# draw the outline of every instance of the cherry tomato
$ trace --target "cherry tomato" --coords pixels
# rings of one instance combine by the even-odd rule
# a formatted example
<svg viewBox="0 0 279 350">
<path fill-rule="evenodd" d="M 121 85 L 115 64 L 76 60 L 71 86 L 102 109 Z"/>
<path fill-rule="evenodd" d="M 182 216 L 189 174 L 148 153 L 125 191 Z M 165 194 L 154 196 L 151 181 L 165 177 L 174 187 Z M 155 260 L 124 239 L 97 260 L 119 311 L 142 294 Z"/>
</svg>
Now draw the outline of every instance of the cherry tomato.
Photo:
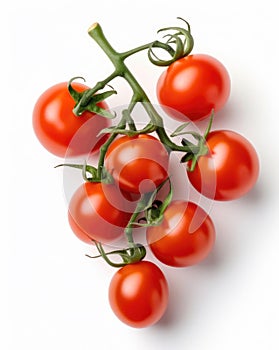
<svg viewBox="0 0 279 350">
<path fill-rule="evenodd" d="M 211 251 L 214 245 L 215 239 L 215 229 L 212 220 L 204 210 L 195 204 L 191 202 L 177 200 L 172 202 L 165 211 L 162 222 L 158 225 L 148 227 L 147 232 L 147 241 L 153 253 L 158 260 L 167 265 L 175 267 L 184 267 L 196 264 L 205 259 Z"/>
<path fill-rule="evenodd" d="M 188 119 L 195 121 L 203 119 L 210 115 L 213 108 L 215 112 L 221 109 L 228 99 L 230 92 L 230 77 L 225 67 L 217 60 L 209 55 L 199 54 L 187 56 L 178 60 L 171 64 L 168 68 L 159 78 L 157 85 L 157 92 L 158 100 L 162 107 L 170 116 L 178 120 L 186 121 Z"/>
<path fill-rule="evenodd" d="M 60 157 L 70 156 L 77 156 L 96 152 L 107 137 L 101 136 L 97 137 L 98 133 L 104 128 L 109 126 L 109 121 L 105 118 L 90 112 L 86 111 L 79 117 L 75 116 L 72 111 L 74 107 L 75 103 L 68 91 L 66 81 L 55 85 L 46 90 L 39 98 L 36 103 L 33 112 L 33 126 L 36 136 L 44 147 L 53 154 Z M 74 89 L 81 92 L 89 88 L 82 84 L 74 82 L 72 85 Z M 100 107 L 107 109 L 107 105 L 102 101 Z"/>
<path fill-rule="evenodd" d="M 147 261 L 140 261 L 140 262 L 127 265 L 117 271 L 111 281 L 109 288 L 109 301 L 112 309 L 116 316 L 123 322 L 131 327 L 140 328 L 150 326 L 159 321 L 165 312 L 168 302 L 168 285 L 165 277 L 161 270 L 154 263 Z"/>
<path fill-rule="evenodd" d="M 70 200 L 68 214 L 69 223 L 76 236 L 87 243 L 92 243 L 93 240 L 103 243 L 111 243 L 124 235 L 124 229 L 128 223 L 132 212 L 129 206 L 130 202 L 126 200 L 123 195 L 116 186 L 110 184 L 94 183 L 86 182 L 78 188 Z"/>
<path fill-rule="evenodd" d="M 236 199 L 248 193 L 254 186 L 258 178 L 259 172 L 259 160 L 256 152 L 254 148 L 248 140 L 239 134 L 233 131 L 223 130 L 209 132 L 207 139 L 207 144 L 209 151 L 207 155 L 200 157 L 193 172 L 188 172 L 189 180 L 196 189 L 205 196 L 217 200 L 224 201 Z"/>
<path fill-rule="evenodd" d="M 110 146 L 106 154 L 105 165 L 106 169 L 110 172 L 119 185 L 120 188 L 126 191 L 134 193 L 144 193 L 152 191 L 168 177 L 168 170 L 169 156 L 167 151 L 163 144 L 157 139 L 150 135 L 143 134 L 131 137 L 123 136 L 115 140 Z"/>
</svg>

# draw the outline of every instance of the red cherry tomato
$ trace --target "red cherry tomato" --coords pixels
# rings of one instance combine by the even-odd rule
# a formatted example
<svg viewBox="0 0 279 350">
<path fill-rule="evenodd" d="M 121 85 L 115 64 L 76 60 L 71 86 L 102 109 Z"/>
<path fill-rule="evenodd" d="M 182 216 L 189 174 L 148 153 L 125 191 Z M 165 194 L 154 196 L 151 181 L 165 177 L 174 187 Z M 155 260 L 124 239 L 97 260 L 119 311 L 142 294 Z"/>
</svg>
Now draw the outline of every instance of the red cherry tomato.
<svg viewBox="0 0 279 350">
<path fill-rule="evenodd" d="M 77 156 L 96 152 L 107 137 L 101 136 L 97 137 L 98 133 L 104 128 L 109 126 L 109 121 L 105 118 L 90 112 L 86 111 L 79 117 L 75 116 L 72 111 L 74 107 L 75 103 L 68 91 L 66 81 L 55 85 L 46 90 L 39 98 L 36 103 L 33 112 L 33 128 L 38 139 L 45 148 L 50 152 L 59 157 L 72 156 Z M 72 85 L 74 89 L 81 92 L 89 88 L 82 84 L 74 82 Z M 100 107 L 107 109 L 107 105 L 102 101 Z"/>
<path fill-rule="evenodd" d="M 140 328 L 150 326 L 159 321 L 165 312 L 168 302 L 168 285 L 165 277 L 161 270 L 153 263 L 148 261 L 143 261 L 127 265 L 117 271 L 111 281 L 109 288 L 109 301 L 112 309 L 116 316 L 123 322 L 131 327 Z"/>
<path fill-rule="evenodd" d="M 200 157 L 193 172 L 188 172 L 189 180 L 196 189 L 205 196 L 217 200 L 224 201 L 236 199 L 248 193 L 254 186 L 258 178 L 259 172 L 259 160 L 256 152 L 254 148 L 248 140 L 236 132 L 224 130 L 209 132 L 207 139 L 207 144 L 209 151 L 207 155 Z"/>
<path fill-rule="evenodd" d="M 203 119 L 210 115 L 213 108 L 215 112 L 221 109 L 228 99 L 230 92 L 230 78 L 228 73 L 224 66 L 217 60 L 210 56 L 202 54 L 196 54 L 187 56 L 172 63 L 164 73 L 159 78 L 157 86 L 157 94 L 159 102 L 168 114 L 176 119 L 184 121 L 188 119 L 195 121 Z"/>
<path fill-rule="evenodd" d="M 131 204 L 115 186 L 111 184 L 94 183 L 86 182 L 76 190 L 69 203 L 68 217 L 71 228 L 78 238 L 87 243 L 92 243 L 93 240 L 103 243 L 111 243 L 120 238 L 124 233 L 124 229 L 128 223 L 132 213 L 130 205 Z"/>
<path fill-rule="evenodd" d="M 158 260 L 167 265 L 177 267 L 184 267 L 196 264 L 205 259 L 212 250 L 215 240 L 215 230 L 212 220 L 204 210 L 192 202 L 180 201 L 172 201 L 164 213 L 163 221 L 159 225 L 147 227 L 147 241 L 153 253 Z"/>
<path fill-rule="evenodd" d="M 157 139 L 150 135 L 143 134 L 131 137 L 123 136 L 115 140 L 110 146 L 106 154 L 105 165 L 106 169 L 110 172 L 119 185 L 120 188 L 126 191 L 134 193 L 144 193 L 152 191 L 168 177 L 168 168 L 169 156 L 167 151 L 163 144 Z"/>
</svg>

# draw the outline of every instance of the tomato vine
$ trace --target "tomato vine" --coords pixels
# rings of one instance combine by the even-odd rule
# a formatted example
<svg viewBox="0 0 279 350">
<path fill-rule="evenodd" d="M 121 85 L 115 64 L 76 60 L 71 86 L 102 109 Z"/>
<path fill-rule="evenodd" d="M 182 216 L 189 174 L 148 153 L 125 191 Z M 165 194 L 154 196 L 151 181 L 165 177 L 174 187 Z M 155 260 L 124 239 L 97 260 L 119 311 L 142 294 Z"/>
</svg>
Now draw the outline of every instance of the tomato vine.
<svg viewBox="0 0 279 350">
<path fill-rule="evenodd" d="M 125 59 L 143 50 L 148 50 L 148 58 L 153 64 L 161 66 L 168 66 L 177 60 L 190 54 L 193 48 L 194 42 L 190 29 L 190 25 L 185 21 L 187 28 L 175 27 L 170 27 L 161 29 L 157 32 L 174 31 L 173 34 L 166 34 L 167 39 L 166 44 L 157 40 L 122 53 L 117 52 L 107 40 L 99 23 L 95 23 L 88 29 L 88 33 L 105 53 L 112 63 L 114 67 L 114 71 L 105 79 L 96 83 L 94 87 L 82 93 L 77 93 L 73 88 L 71 84 L 76 78 L 71 79 L 68 84 L 68 89 L 76 104 L 73 111 L 78 117 L 86 110 L 98 113 L 108 118 L 114 118 L 110 112 L 98 108 L 96 104 L 116 93 L 113 89 L 102 93 L 98 91 L 105 89 L 114 78 L 119 77 L 124 78 L 133 91 L 133 95 L 129 104 L 128 108 L 122 111 L 122 117 L 118 125 L 103 129 L 101 133 L 110 133 L 108 140 L 101 146 L 97 170 L 91 171 L 93 181 L 103 181 L 104 177 L 104 164 L 105 156 L 110 145 L 115 139 L 118 134 L 132 136 L 156 132 L 160 140 L 169 152 L 174 151 L 179 151 L 186 154 L 181 158 L 182 163 L 193 159 L 190 171 L 193 170 L 198 158 L 207 153 L 206 137 L 210 130 L 213 116 L 213 112 L 207 129 L 205 135 L 198 135 L 193 132 L 187 132 L 195 137 L 198 141 L 197 146 L 185 139 L 182 141 L 182 145 L 178 145 L 172 141 L 166 132 L 163 119 L 159 114 L 153 105 L 145 92 L 125 63 Z M 141 129 L 137 130 L 133 119 L 131 115 L 134 108 L 138 102 L 142 105 L 150 119 L 149 123 Z M 132 225 L 129 224 L 125 230 L 128 243 L 134 248 L 131 260 L 127 259 L 127 255 L 131 257 L 130 253 L 125 255 L 125 262 L 131 262 L 135 261 L 135 256 L 141 260 L 145 255 L 144 248 L 140 247 L 140 253 L 132 238 Z M 154 52 L 154 48 L 159 48 L 165 50 L 171 55 L 171 59 L 165 60 L 159 59 Z M 132 217 L 131 223 L 134 221 L 144 206 L 145 198 L 138 204 L 137 208 Z M 183 130 L 186 125 L 182 125 L 179 129 L 174 132 L 172 136 L 185 133 Z M 104 249 L 100 251 L 100 242 L 98 248 L 101 256 L 105 257 Z M 123 259 L 123 252 L 118 252 L 119 254 Z M 162 217 L 162 212 L 155 221 Z M 106 262 L 113 264 L 106 258 Z M 129 129 L 126 128 L 128 124 Z"/>
<path fill-rule="evenodd" d="M 33 112 L 33 124 L 36 135 L 47 150 L 61 157 L 65 156 L 68 147 L 72 156 L 87 154 L 88 137 L 97 141 L 92 151 L 98 152 L 98 165 L 65 163 L 57 165 L 71 167 L 81 171 L 84 182 L 73 195 L 69 203 L 68 214 L 69 223 L 76 236 L 87 243 L 95 244 L 98 254 L 89 258 L 103 258 L 110 266 L 118 268 L 110 287 L 110 301 L 112 308 L 121 320 L 132 326 L 141 327 L 156 323 L 165 311 L 168 294 L 168 287 L 164 276 L 158 267 L 152 263 L 144 261 L 147 252 L 145 246 L 135 241 L 133 232 L 138 227 L 145 227 L 147 245 L 158 260 L 170 266 L 183 267 L 195 264 L 206 258 L 212 249 L 215 241 L 215 229 L 211 218 L 201 207 L 189 201 L 173 200 L 173 183 L 168 171 L 170 152 L 178 152 L 182 154 L 180 162 L 184 163 L 189 181 L 198 192 L 212 200 L 231 200 L 241 197 L 250 191 L 256 183 L 259 172 L 259 161 L 255 149 L 244 137 L 234 132 L 221 130 L 211 131 L 214 115 L 227 101 L 230 90 L 230 78 L 224 66 L 217 60 L 207 55 L 193 54 L 194 41 L 189 23 L 179 17 L 185 27 L 173 26 L 157 30 L 163 35 L 164 41 L 155 40 L 123 52 L 117 52 L 106 38 L 99 23 L 94 23 L 88 30 L 88 34 L 104 52 L 115 68 L 110 75 L 99 81 L 91 88 L 76 82 L 77 78 L 85 81 L 84 77 L 74 77 L 66 83 L 57 84 L 48 90 L 38 99 Z M 159 79 L 157 86 L 158 99 L 169 116 L 183 122 L 168 136 L 163 119 L 125 62 L 127 58 L 145 50 L 150 62 L 156 66 L 168 67 Z M 127 108 L 122 109 L 120 119 L 116 125 L 109 124 L 117 115 L 107 107 L 107 99 L 118 92 L 109 84 L 118 77 L 124 79 L 133 92 Z M 121 294 L 120 284 L 127 283 L 129 274 L 134 274 L 134 279 L 140 279 L 137 283 L 135 298 L 127 300 L 126 296 Z M 142 106 L 148 117 L 148 122 L 139 130 L 132 115 L 137 104 Z M 191 121 L 197 121 L 208 117 L 209 121 L 204 133 L 188 130 Z M 103 245 L 123 237 L 127 240 L 124 248 L 106 251 Z M 75 145 L 70 145 L 72 139 L 81 127 L 86 127 Z M 143 302 L 154 311 L 143 313 L 138 306 Z M 173 141 L 175 136 L 183 136 L 180 145 Z M 164 51 L 164 57 L 160 57 L 155 50 Z M 142 280 L 150 284 L 152 288 L 142 284 Z M 149 293 L 154 290 L 156 299 Z M 90 128 L 84 124 L 90 120 Z M 146 179 L 148 184 L 141 186 Z M 86 137 L 86 146 L 82 144 Z"/>
<path fill-rule="evenodd" d="M 111 182 L 111 178 L 104 167 L 105 157 L 110 146 L 118 135 L 126 135 L 130 137 L 145 134 L 156 132 L 157 136 L 168 152 L 179 151 L 184 153 L 181 162 L 187 162 L 191 161 L 191 166 L 188 170 L 193 171 L 199 158 L 200 157 L 207 154 L 206 138 L 211 128 L 213 116 L 213 111 L 206 131 L 204 135 L 200 135 L 194 132 L 184 130 L 188 123 L 183 124 L 172 133 L 171 137 L 183 134 L 191 134 L 197 141 L 196 145 L 184 138 L 181 145 L 178 145 L 172 141 L 165 130 L 163 118 L 159 114 L 153 105 L 145 92 L 125 63 L 125 59 L 143 50 L 148 50 L 148 57 L 152 64 L 163 66 L 167 66 L 190 54 L 193 48 L 194 42 L 188 22 L 184 21 L 187 28 L 175 27 L 169 27 L 161 29 L 157 32 L 168 32 L 164 37 L 168 39 L 164 43 L 157 40 L 122 53 L 117 52 L 111 45 L 105 36 L 99 23 L 94 23 L 88 30 L 88 34 L 99 46 L 111 61 L 114 67 L 114 71 L 105 79 L 96 83 L 94 87 L 81 92 L 76 91 L 72 85 L 73 81 L 78 78 L 71 79 L 68 84 L 68 90 L 75 102 L 73 113 L 79 118 L 85 110 L 86 111 L 97 113 L 107 118 L 112 118 L 115 116 L 107 110 L 98 106 L 98 104 L 117 92 L 108 84 L 117 77 L 123 77 L 131 88 L 133 92 L 128 108 L 122 111 L 122 117 L 120 121 L 116 126 L 105 128 L 100 132 L 109 134 L 107 141 L 101 146 L 98 164 L 97 168 L 87 165 L 81 166 L 66 164 L 65 165 L 82 168 L 84 178 L 88 181 L 96 182 L 103 181 Z M 134 242 L 132 236 L 132 224 L 145 205 L 146 198 L 143 195 L 143 199 L 139 202 L 130 222 L 126 228 L 125 233 L 129 246 L 133 251 L 128 250 L 124 257 L 123 252 L 118 252 L 125 263 L 130 263 L 142 259 L 145 255 L 144 248 L 139 248 Z M 139 130 L 137 130 L 132 114 L 134 108 L 137 103 L 141 104 L 145 110 L 150 120 L 146 126 Z M 154 48 L 159 48 L 165 50 L 172 58 L 165 60 L 158 58 L 154 52 Z M 97 248 L 106 261 L 114 265 L 106 256 L 104 251 L 98 242 Z M 158 218 L 153 218 L 153 222 L 158 222 L 161 217 L 163 212 L 156 211 Z M 99 92 L 109 86 L 110 90 L 103 92 Z M 152 225 L 149 216 L 149 222 L 144 225 Z M 90 178 L 87 177 L 87 172 L 90 172 Z M 164 209 L 168 206 L 163 205 Z M 152 202 L 149 207 L 152 208 Z M 168 200 L 172 197 L 169 195 Z M 168 33 L 171 31 L 175 33 Z M 128 124 L 129 129 L 126 128 Z"/>
<path fill-rule="evenodd" d="M 166 148 L 172 151 L 180 151 L 194 155 L 200 152 L 200 146 L 190 145 L 177 145 L 169 138 L 165 130 L 163 119 L 156 110 L 145 92 L 134 76 L 124 62 L 126 58 L 140 51 L 148 49 L 150 59 L 152 55 L 151 53 L 153 48 L 158 47 L 162 48 L 170 53 L 176 52 L 172 59 L 167 61 L 157 60 L 163 65 L 168 65 L 176 60 L 189 54 L 193 47 L 193 40 L 190 31 L 190 27 L 186 21 L 188 28 L 172 27 L 162 29 L 158 31 L 174 29 L 178 32 L 170 36 L 166 43 L 155 41 L 123 53 L 118 53 L 107 40 L 99 23 L 95 23 L 89 28 L 88 33 L 106 54 L 116 69 L 105 79 L 96 83 L 94 87 L 77 96 L 71 86 L 72 79 L 69 83 L 69 91 L 72 96 L 77 102 L 73 112 L 78 115 L 88 107 L 91 111 L 91 106 L 95 104 L 94 97 L 97 92 L 105 88 L 111 81 L 117 77 L 123 77 L 128 83 L 134 93 L 127 109 L 122 111 L 122 118 L 117 126 L 109 129 L 103 131 L 111 133 L 110 139 L 101 147 L 100 159 L 98 167 L 98 175 L 100 175 L 103 165 L 104 156 L 110 143 L 113 141 L 117 134 L 126 134 L 130 136 L 146 133 L 156 132 L 159 138 Z M 136 130 L 131 115 L 132 111 L 137 103 L 141 103 L 150 118 L 150 122 L 141 130 Z M 176 50 L 174 51 L 170 44 L 176 43 Z M 125 130 L 126 124 L 133 127 L 129 130 Z M 179 35 L 184 35 L 184 45 Z M 114 93 L 111 90 L 109 94 Z M 155 63 L 153 59 L 150 60 Z"/>
</svg>

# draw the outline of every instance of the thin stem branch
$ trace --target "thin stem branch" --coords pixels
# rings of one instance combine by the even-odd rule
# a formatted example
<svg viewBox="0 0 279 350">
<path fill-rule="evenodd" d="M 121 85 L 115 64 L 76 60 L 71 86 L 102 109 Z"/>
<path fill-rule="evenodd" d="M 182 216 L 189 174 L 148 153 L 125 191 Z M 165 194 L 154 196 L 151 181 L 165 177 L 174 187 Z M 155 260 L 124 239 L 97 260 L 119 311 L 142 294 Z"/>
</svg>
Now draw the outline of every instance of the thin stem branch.
<svg viewBox="0 0 279 350">
<path fill-rule="evenodd" d="M 120 55 L 122 58 L 124 60 L 130 56 L 141 51 L 152 48 L 160 48 L 165 50 L 171 54 L 169 55 L 173 55 L 174 51 L 172 47 L 170 45 L 160 42 L 156 40 L 147 44 L 145 44 L 130 50 L 122 53 Z"/>
<path fill-rule="evenodd" d="M 100 152 L 97 170 L 97 178 L 101 179 L 102 178 L 104 162 L 106 153 L 109 147 L 114 140 L 117 136 L 117 133 L 111 133 L 108 139 L 100 148 Z M 118 125 L 117 124 L 117 128 L 121 129 L 125 129 L 126 125 L 126 117 L 124 113 Z"/>
<path fill-rule="evenodd" d="M 135 247 L 135 245 L 132 234 L 133 226 L 140 212 L 142 212 L 146 206 L 146 197 L 144 194 L 143 197 L 138 202 L 136 208 L 134 212 L 130 218 L 129 222 L 125 229 L 125 233 L 128 243 L 130 247 Z"/>
</svg>

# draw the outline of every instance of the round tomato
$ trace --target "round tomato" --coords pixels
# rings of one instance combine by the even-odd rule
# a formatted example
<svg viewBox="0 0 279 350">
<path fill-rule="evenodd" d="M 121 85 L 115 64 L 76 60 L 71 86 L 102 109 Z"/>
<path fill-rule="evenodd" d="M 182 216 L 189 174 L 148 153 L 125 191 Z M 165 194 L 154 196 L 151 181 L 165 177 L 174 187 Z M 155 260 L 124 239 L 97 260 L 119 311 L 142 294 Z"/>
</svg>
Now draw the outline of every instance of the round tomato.
<svg viewBox="0 0 279 350">
<path fill-rule="evenodd" d="M 208 154 L 200 157 L 193 172 L 188 171 L 188 176 L 191 183 L 200 193 L 209 198 L 222 201 L 237 199 L 250 191 L 256 183 L 259 173 L 259 160 L 256 152 L 254 148 L 248 140 L 239 134 L 233 131 L 223 130 L 209 132 L 207 139 Z"/>
<path fill-rule="evenodd" d="M 102 129 L 109 126 L 109 121 L 105 118 L 90 112 L 86 111 L 79 117 L 75 116 L 72 111 L 74 107 L 75 103 L 67 88 L 67 82 L 62 82 L 51 87 L 42 94 L 37 101 L 34 107 L 33 114 L 33 128 L 38 139 L 45 148 L 54 155 L 61 157 L 69 156 L 70 157 L 96 152 L 107 137 L 101 136 L 96 137 Z M 82 84 L 74 82 L 72 85 L 74 89 L 81 92 L 89 88 Z M 102 101 L 100 107 L 107 109 L 107 105 Z"/>
<path fill-rule="evenodd" d="M 148 227 L 147 232 L 147 241 L 151 250 L 158 260 L 167 265 L 177 267 L 184 267 L 196 264 L 200 262 L 206 258 L 212 249 L 215 241 L 215 231 L 213 223 L 211 219 L 205 211 L 194 203 L 190 202 L 175 200 L 165 210 L 162 222 L 158 225 Z"/>
<path fill-rule="evenodd" d="M 140 328 L 146 327 L 155 324 L 164 315 L 168 302 L 168 285 L 165 277 L 161 270 L 153 263 L 148 261 L 140 261 L 140 262 L 127 265 L 117 271 L 111 281 L 109 288 L 109 301 L 112 309 L 116 316 L 123 322 L 131 327 Z"/>
<path fill-rule="evenodd" d="M 120 188 L 126 191 L 134 193 L 144 193 L 152 191 L 165 180 L 167 179 L 168 175 L 169 154 L 163 144 L 157 139 L 150 135 L 142 134 L 133 137 L 123 136 L 115 140 L 110 146 L 106 154 L 105 165 L 106 169 L 110 172 L 119 185 Z"/>
<path fill-rule="evenodd" d="M 69 204 L 68 215 L 69 222 L 72 229 L 76 236 L 87 243 L 92 243 L 93 240 L 103 243 L 110 243 L 122 237 L 124 233 L 124 229 L 127 225 L 131 216 L 132 211 L 130 211 L 129 203 L 116 186 L 109 184 L 86 182 L 78 188 L 72 197 Z"/>
<path fill-rule="evenodd" d="M 210 115 L 212 110 L 218 111 L 222 108 L 228 99 L 230 92 L 230 77 L 225 67 L 217 60 L 209 55 L 201 54 L 196 54 L 187 56 L 178 60 L 171 64 L 168 68 L 159 78 L 157 85 L 157 94 L 159 102 L 168 114 L 176 119 L 184 121 L 188 119 L 195 121 L 203 119 Z"/>
</svg>

